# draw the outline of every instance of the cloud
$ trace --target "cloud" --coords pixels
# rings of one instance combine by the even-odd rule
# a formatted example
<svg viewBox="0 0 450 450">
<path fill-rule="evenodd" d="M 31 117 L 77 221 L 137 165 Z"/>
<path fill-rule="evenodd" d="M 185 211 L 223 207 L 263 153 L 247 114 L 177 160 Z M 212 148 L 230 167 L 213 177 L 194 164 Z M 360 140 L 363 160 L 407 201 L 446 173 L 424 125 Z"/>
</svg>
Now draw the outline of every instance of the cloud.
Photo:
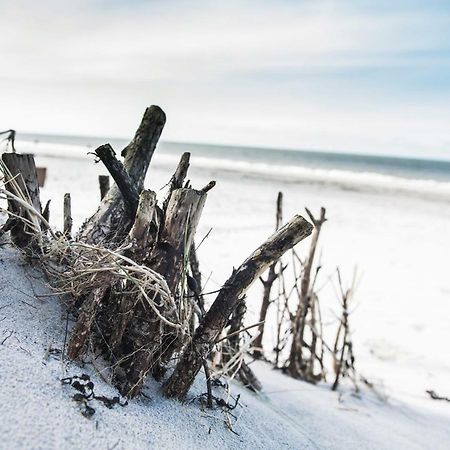
<svg viewBox="0 0 450 450">
<path fill-rule="evenodd" d="M 2 30 L 0 81 L 1 92 L 0 123 L 25 130 L 121 136 L 130 135 L 144 107 L 149 103 L 159 103 L 170 115 L 165 137 L 182 140 L 224 142 L 300 148 L 304 147 L 383 152 L 432 151 L 444 154 L 450 138 L 447 128 L 450 91 L 449 63 L 450 13 L 441 2 L 395 2 L 389 9 L 383 1 L 375 8 L 372 2 L 302 1 L 231 1 L 227 2 L 143 1 L 17 1 L 0 2 L 0 26 Z"/>
</svg>

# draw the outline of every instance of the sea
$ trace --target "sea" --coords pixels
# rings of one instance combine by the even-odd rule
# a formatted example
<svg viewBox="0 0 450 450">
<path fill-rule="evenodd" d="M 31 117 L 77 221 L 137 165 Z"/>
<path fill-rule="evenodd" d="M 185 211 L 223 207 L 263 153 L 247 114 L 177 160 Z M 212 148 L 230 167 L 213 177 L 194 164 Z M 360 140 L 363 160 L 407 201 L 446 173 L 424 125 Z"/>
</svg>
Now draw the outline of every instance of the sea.
<svg viewBox="0 0 450 450">
<path fill-rule="evenodd" d="M 344 189 L 388 191 L 410 193 L 446 200 L 450 199 L 450 160 L 425 159 L 389 156 L 385 156 L 310 150 L 295 150 L 187 143 L 162 141 L 158 146 L 155 162 L 160 165 L 174 163 L 184 151 L 190 152 L 196 167 L 223 172 L 233 172 L 245 177 L 261 178 L 301 184 L 327 184 Z M 50 155 L 57 154 L 62 157 L 83 157 L 103 143 L 109 142 L 118 153 L 125 147 L 128 141 L 124 139 L 46 135 L 18 134 L 17 141 L 25 143 L 28 150 Z"/>
</svg>

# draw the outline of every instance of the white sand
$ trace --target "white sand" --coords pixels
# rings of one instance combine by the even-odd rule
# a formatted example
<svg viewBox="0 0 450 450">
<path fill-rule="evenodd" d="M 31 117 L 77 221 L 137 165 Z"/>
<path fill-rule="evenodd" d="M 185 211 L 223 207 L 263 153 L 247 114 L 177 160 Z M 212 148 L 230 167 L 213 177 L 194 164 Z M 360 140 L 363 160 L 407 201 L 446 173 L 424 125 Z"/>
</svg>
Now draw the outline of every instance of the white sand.
<svg viewBox="0 0 450 450">
<path fill-rule="evenodd" d="M 94 382 L 97 395 L 115 396 L 114 390 L 99 379 L 90 365 L 81 368 L 74 364 L 63 365 L 58 356 L 45 356 L 49 346 L 62 349 L 65 323 L 63 309 L 56 298 L 45 296 L 49 292 L 37 271 L 30 268 L 15 250 L 2 246 L 0 256 L 0 343 L 0 401 L 1 409 L 0 432 L 2 449 L 182 449 L 213 448 L 246 449 L 264 448 L 309 449 L 341 448 L 350 449 L 404 449 L 447 448 L 450 435 L 448 406 L 429 401 L 429 408 L 418 409 L 395 400 L 388 404 L 381 402 L 370 392 L 363 391 L 363 399 L 356 399 L 347 393 L 340 397 L 325 385 L 316 387 L 289 378 L 261 363 L 253 366 L 264 385 L 264 393 L 256 395 L 232 383 L 233 395 L 241 394 L 240 407 L 233 411 L 240 418 L 234 428 L 238 435 L 231 433 L 224 424 L 224 416 L 219 410 L 203 411 L 198 404 L 181 404 L 161 398 L 158 383 L 149 380 L 145 390 L 150 400 L 143 398 L 132 401 L 128 406 L 109 409 L 96 401 L 91 404 L 97 410 L 91 420 L 81 416 L 79 406 L 70 398 L 76 391 L 72 388 L 61 385 L 60 378 L 88 373 Z M 189 395 L 191 399 L 205 390 L 203 376 L 201 372 Z"/>
</svg>

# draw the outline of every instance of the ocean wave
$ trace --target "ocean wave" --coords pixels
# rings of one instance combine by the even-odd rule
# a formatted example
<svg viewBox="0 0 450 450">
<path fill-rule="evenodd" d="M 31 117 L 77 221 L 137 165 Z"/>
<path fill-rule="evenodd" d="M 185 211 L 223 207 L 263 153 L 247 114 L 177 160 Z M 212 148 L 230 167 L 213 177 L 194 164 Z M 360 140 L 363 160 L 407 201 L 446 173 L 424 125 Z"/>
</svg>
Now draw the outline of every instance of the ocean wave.
<svg viewBox="0 0 450 450">
<path fill-rule="evenodd" d="M 85 145 L 78 145 L 63 143 L 51 143 L 40 141 L 24 141 L 16 140 L 15 146 L 18 152 L 23 153 L 30 153 L 39 156 L 54 157 L 63 159 L 68 158 L 83 159 L 88 158 L 88 153 L 93 151 L 92 147 Z"/>
<path fill-rule="evenodd" d="M 294 165 L 270 164 L 240 160 L 234 160 L 223 158 L 210 158 L 193 154 L 191 161 L 191 168 L 200 169 L 232 174 L 238 174 L 248 177 L 292 183 L 330 186 L 345 190 L 411 194 L 424 198 L 448 201 L 450 200 L 450 182 L 427 179 L 409 178 L 367 171 L 357 171 L 337 169 L 314 168 Z M 63 158 L 89 158 L 88 153 L 94 150 L 86 146 L 69 144 L 25 141 L 21 141 L 15 146 L 23 153 L 27 152 L 43 156 Z M 152 162 L 153 166 L 165 168 L 174 168 L 180 159 L 178 154 L 157 153 Z"/>
<path fill-rule="evenodd" d="M 371 172 L 358 172 L 347 170 L 331 170 L 327 169 L 257 163 L 245 161 L 234 161 L 222 159 L 199 157 L 192 156 L 191 167 L 238 174 L 250 177 L 275 180 L 290 183 L 325 185 L 339 188 L 344 190 L 382 192 L 403 193 L 408 194 L 413 193 L 421 197 L 443 200 L 450 200 L 450 182 L 445 182 L 428 179 L 413 179 Z M 159 155 L 159 164 L 174 166 L 179 159 L 172 155 Z"/>
</svg>

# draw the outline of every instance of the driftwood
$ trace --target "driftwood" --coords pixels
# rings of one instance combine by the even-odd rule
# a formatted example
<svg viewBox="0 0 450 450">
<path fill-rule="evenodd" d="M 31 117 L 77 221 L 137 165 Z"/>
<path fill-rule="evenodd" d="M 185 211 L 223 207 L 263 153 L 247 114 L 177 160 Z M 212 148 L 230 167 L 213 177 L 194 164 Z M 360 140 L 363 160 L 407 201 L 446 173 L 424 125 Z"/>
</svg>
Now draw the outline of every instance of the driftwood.
<svg viewBox="0 0 450 450">
<path fill-rule="evenodd" d="M 308 209 L 306 209 L 309 217 L 314 225 L 314 230 L 311 241 L 309 253 L 303 269 L 303 275 L 300 282 L 299 302 L 292 329 L 292 341 L 289 358 L 288 372 L 292 377 L 304 379 L 308 381 L 316 381 L 312 375 L 312 369 L 306 364 L 304 355 L 305 343 L 304 337 L 308 313 L 310 313 L 312 308 L 312 304 L 311 300 L 312 296 L 311 288 L 312 280 L 311 274 L 318 242 L 322 225 L 327 220 L 325 216 L 326 213 L 325 208 L 321 208 L 319 219 L 316 219 Z M 310 363 L 314 364 L 315 357 L 310 358 Z M 315 330 L 311 330 L 314 338 Z"/>
<path fill-rule="evenodd" d="M 122 196 L 122 199 L 126 213 L 130 218 L 131 221 L 136 212 L 139 200 L 139 191 L 135 186 L 135 182 L 129 175 L 120 161 L 115 158 L 115 153 L 110 144 L 106 144 L 99 147 L 95 150 L 95 153 L 111 174 Z"/>
<path fill-rule="evenodd" d="M 181 299 L 177 303 L 177 310 L 172 312 L 166 311 L 166 316 L 182 323 L 189 322 L 192 310 L 184 300 L 183 283 L 180 290 L 178 286 L 187 272 L 187 262 L 185 258 L 189 253 L 195 232 L 206 198 L 206 193 L 192 189 L 181 188 L 173 191 L 167 208 L 165 221 L 160 232 L 158 241 L 149 262 L 149 266 L 164 277 L 170 290 L 176 298 Z M 122 389 L 128 396 L 135 396 L 139 391 L 146 374 L 152 371 L 157 377 L 161 371 L 161 366 L 165 364 L 176 350 L 180 348 L 183 343 L 180 331 L 169 326 L 155 322 L 155 326 L 148 326 L 149 309 L 137 305 L 133 327 L 130 331 L 132 335 L 138 335 L 142 337 L 135 341 L 132 347 L 133 357 L 129 363 L 126 387 Z"/>
<path fill-rule="evenodd" d="M 209 361 L 215 366 L 220 366 L 222 370 L 228 363 L 232 364 L 232 368 L 227 371 L 221 373 L 227 373 L 234 372 L 234 366 L 237 357 L 238 370 L 237 368 L 237 377 L 245 386 L 254 391 L 258 391 L 262 389 L 262 385 L 254 373 L 244 360 L 244 353 L 241 347 L 241 339 L 243 332 L 260 324 L 245 328 L 243 325 L 243 320 L 247 309 L 245 297 L 240 300 L 231 317 L 228 330 L 226 337 L 222 338 L 221 351 L 216 354 L 212 351 L 203 362 L 203 366 L 205 373 L 207 383 L 208 395 L 208 401 L 211 400 L 210 395 L 211 382 L 210 380 Z M 196 304 L 196 313 L 199 321 L 202 321 L 206 313 L 204 299 L 202 293 L 202 279 L 195 247 L 193 244 L 190 252 L 189 259 L 190 268 L 192 276 L 188 278 L 188 283 L 191 295 L 195 298 Z M 195 325 L 190 328 L 195 331 Z"/>
<path fill-rule="evenodd" d="M 130 206 L 126 207 L 119 187 L 114 184 L 103 199 L 99 208 L 95 214 L 85 222 L 79 234 L 79 240 L 90 243 L 101 243 L 113 245 L 124 240 L 133 224 L 134 216 L 129 213 L 133 210 Z M 155 149 L 166 120 L 164 112 L 157 106 L 150 106 L 145 112 L 143 118 L 134 138 L 122 152 L 124 158 L 123 167 L 138 194 L 142 191 L 146 174 Z"/>
<path fill-rule="evenodd" d="M 96 310 L 100 304 L 108 287 L 105 279 L 105 283 L 92 291 L 82 305 L 79 312 L 78 318 L 72 331 L 67 353 L 70 359 L 76 359 L 80 354 L 89 338 L 92 325 L 95 319 Z"/>
<path fill-rule="evenodd" d="M 263 285 L 263 297 L 260 311 L 259 322 L 261 323 L 258 328 L 258 333 L 259 333 L 254 342 L 254 349 L 253 356 L 260 359 L 263 355 L 263 341 L 265 326 L 265 322 L 269 306 L 271 302 L 270 295 L 271 297 L 272 286 L 278 276 L 276 269 L 278 261 L 275 261 L 270 267 L 266 279 L 260 278 Z M 275 231 L 280 228 L 282 221 L 282 205 L 283 195 L 280 191 L 277 198 L 276 221 Z"/>
<path fill-rule="evenodd" d="M 64 193 L 63 214 L 63 232 L 67 239 L 71 237 L 73 221 L 72 222 L 71 205 L 71 197 L 70 193 L 66 193 L 65 195 Z"/>
<path fill-rule="evenodd" d="M 156 193 L 149 190 L 143 190 L 141 193 L 136 214 L 132 228 L 129 233 L 127 240 L 130 248 L 125 251 L 125 255 L 132 256 L 138 261 L 148 261 L 150 255 L 158 238 L 160 223 L 160 217 L 157 206 Z"/>
<path fill-rule="evenodd" d="M 38 180 L 39 187 L 44 187 L 45 185 L 45 181 L 47 177 L 47 168 L 45 167 L 36 167 L 36 171 Z"/>
<path fill-rule="evenodd" d="M 45 167 L 36 167 L 38 183 L 39 187 L 44 187 L 46 179 L 47 172 L 47 168 Z"/>
<path fill-rule="evenodd" d="M 18 197 L 22 197 L 33 206 L 36 211 L 41 214 L 40 196 L 36 168 L 33 155 L 28 154 L 6 153 L 2 153 L 2 160 L 5 167 L 5 187 L 11 194 Z M 8 210 L 10 215 L 8 221 L 5 225 L 3 231 L 10 231 L 12 242 L 23 248 L 27 246 L 31 243 L 33 236 L 40 228 L 39 221 L 32 217 L 26 209 L 15 200 L 9 198 L 8 203 Z M 27 225 L 26 220 L 33 222 L 34 226 Z"/>
<path fill-rule="evenodd" d="M 190 253 L 196 230 L 208 192 L 216 183 L 211 182 L 201 190 L 195 190 L 185 181 L 189 164 L 190 153 L 184 153 L 171 180 L 166 199 L 159 208 L 154 192 L 143 189 L 144 178 L 165 119 L 164 113 L 157 107 L 150 107 L 146 112 L 134 139 L 122 153 L 124 160 L 120 162 L 110 144 L 101 145 L 94 153 L 105 166 L 115 182 L 103 200 L 99 209 L 86 223 L 78 237 L 79 241 L 86 244 L 102 244 L 102 248 L 112 248 L 118 257 L 124 258 L 122 272 L 131 264 L 137 265 L 157 275 L 151 277 L 162 285 L 151 295 L 137 285 L 138 281 L 132 276 L 125 278 L 96 272 L 98 279 L 94 288 L 89 284 L 90 288 L 78 303 L 78 317 L 70 338 L 68 354 L 72 359 L 79 358 L 85 350 L 89 341 L 114 363 L 113 379 L 123 394 L 132 397 L 139 393 L 146 375 L 151 374 L 158 378 L 163 374 L 165 365 L 186 342 L 195 302 L 186 294 Z"/>
<path fill-rule="evenodd" d="M 148 261 L 150 255 L 157 241 L 160 225 L 155 192 L 148 190 L 143 190 L 140 196 L 140 199 L 134 223 L 126 240 L 127 243 L 125 252 L 125 256 L 130 257 L 139 262 Z M 104 331 L 109 340 L 108 348 L 112 353 L 112 355 L 118 355 L 124 352 L 122 347 L 123 343 L 124 335 L 135 315 L 134 307 L 136 303 L 136 299 L 131 296 L 124 296 L 120 298 L 113 298 L 112 305 L 116 305 L 117 311 L 112 308 L 108 309 L 107 313 L 110 317 L 105 321 L 107 325 L 106 328 L 110 331 Z"/>
<path fill-rule="evenodd" d="M 309 348 L 309 359 L 306 364 L 306 380 L 316 381 L 320 381 L 321 378 L 325 379 L 324 356 L 325 344 L 323 339 L 322 320 L 318 295 L 314 292 L 311 293 L 311 306 L 310 308 L 311 312 L 310 316 L 311 340 Z M 315 373 L 315 361 L 317 360 L 321 369 L 319 373 Z"/>
<path fill-rule="evenodd" d="M 433 390 L 426 390 L 426 392 L 430 397 L 430 398 L 434 400 L 438 400 L 443 401 L 450 402 L 450 398 L 448 397 L 442 396 L 438 394 Z"/>
<path fill-rule="evenodd" d="M 250 286 L 267 267 L 280 258 L 283 253 L 294 246 L 300 241 L 308 236 L 312 230 L 312 226 L 302 216 L 295 216 L 292 220 L 279 230 L 249 256 L 239 268 L 235 270 L 220 291 L 214 302 L 197 329 L 190 343 L 185 348 L 173 373 L 165 385 L 164 391 L 166 396 L 184 399 L 188 391 L 208 354 L 224 328 L 228 319 L 239 301 Z"/>
<path fill-rule="evenodd" d="M 164 202 L 162 207 L 163 211 L 166 211 L 173 191 L 179 189 L 183 187 L 184 180 L 185 180 L 190 163 L 190 153 L 186 151 L 181 157 L 180 161 L 174 174 L 171 179 L 169 188 L 167 196 Z"/>
<path fill-rule="evenodd" d="M 174 371 L 163 386 L 166 397 L 184 399 L 194 379 L 225 328 L 230 325 L 226 339 L 228 347 L 235 355 L 240 355 L 240 334 L 247 329 L 242 327 L 246 291 L 255 280 L 270 267 L 273 279 L 276 263 L 286 251 L 311 234 L 313 226 L 301 216 L 296 216 L 251 254 L 231 276 L 219 292 L 211 307 L 206 311 L 202 291 L 202 282 L 194 244 L 195 234 L 208 193 L 216 184 L 213 180 L 201 189 L 193 189 L 186 179 L 190 161 L 190 153 L 183 154 L 170 182 L 167 195 L 160 207 L 154 191 L 144 189 L 144 180 L 165 121 L 165 114 L 158 106 L 152 106 L 146 110 L 134 138 L 118 158 L 109 144 L 102 145 L 94 151 L 114 180 L 114 184 L 103 197 L 96 213 L 85 222 L 75 239 L 71 238 L 71 214 L 70 195 L 66 194 L 64 201 L 64 234 L 56 236 L 52 230 L 41 235 L 41 224 L 48 228 L 48 222 L 42 217 L 34 160 L 28 155 L 5 154 L 2 159 L 8 171 L 7 186 L 16 197 L 19 192 L 27 194 L 26 202 L 36 210 L 34 214 L 12 195 L 9 202 L 11 220 L 16 216 L 23 219 L 10 225 L 12 237 L 27 246 L 36 234 L 46 244 L 52 237 L 58 245 L 40 245 L 41 253 L 51 246 L 51 251 L 42 258 L 49 275 L 54 276 L 62 291 L 73 293 L 73 302 L 69 305 L 77 318 L 69 339 L 67 355 L 72 359 L 78 359 L 90 351 L 94 359 L 101 354 L 111 365 L 111 378 L 124 396 L 133 397 L 140 393 L 146 376 L 150 374 L 159 379 L 174 356 L 179 358 Z M 260 384 L 243 360 L 237 376 L 254 391 L 260 389 Z M 278 201 L 277 229 L 281 222 L 281 195 Z M 196 313 L 199 323 L 196 329 L 193 318 Z M 54 268 L 55 263 L 64 267 Z"/>
<path fill-rule="evenodd" d="M 359 390 L 356 379 L 355 360 L 353 350 L 353 343 L 351 337 L 349 322 L 349 304 L 352 299 L 355 290 L 356 274 L 355 272 L 352 284 L 350 288 L 344 290 L 339 269 L 338 268 L 337 273 L 341 299 L 342 315 L 337 332 L 333 350 L 335 377 L 334 382 L 332 386 L 332 390 L 336 390 L 342 378 L 347 377 L 353 382 L 356 391 Z"/>
</svg>

